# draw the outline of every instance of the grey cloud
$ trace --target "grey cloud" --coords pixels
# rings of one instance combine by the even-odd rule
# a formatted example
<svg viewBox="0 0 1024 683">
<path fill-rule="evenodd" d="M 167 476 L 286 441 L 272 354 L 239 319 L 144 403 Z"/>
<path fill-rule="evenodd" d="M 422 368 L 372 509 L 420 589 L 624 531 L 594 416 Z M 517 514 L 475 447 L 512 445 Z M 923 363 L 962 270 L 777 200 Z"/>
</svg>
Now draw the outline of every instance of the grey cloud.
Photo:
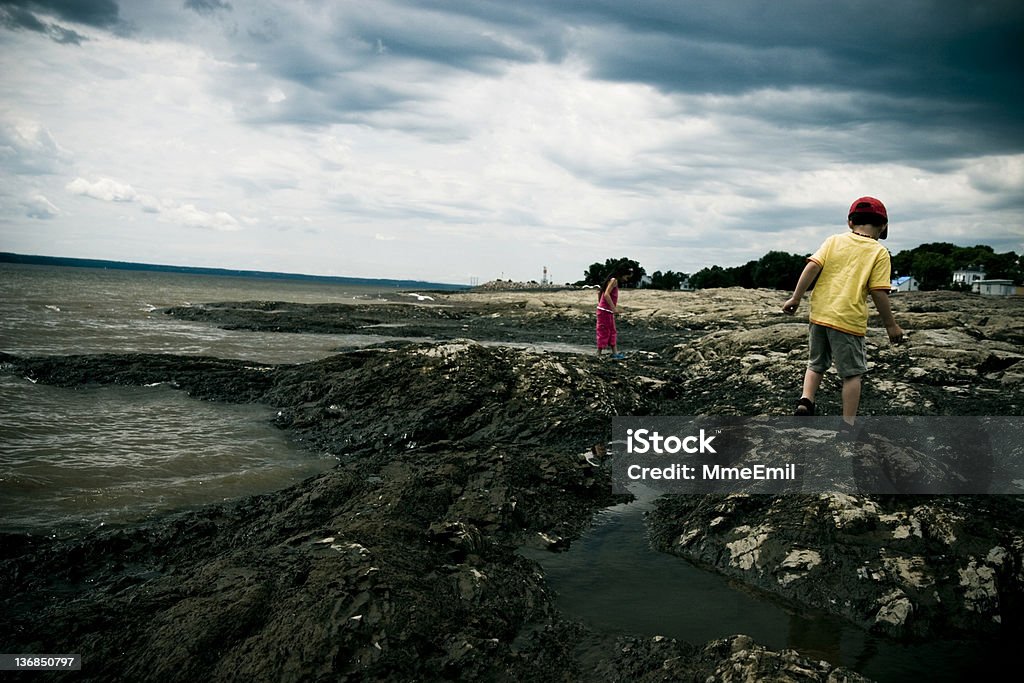
<svg viewBox="0 0 1024 683">
<path fill-rule="evenodd" d="M 265 197 L 275 192 L 300 189 L 300 184 L 293 179 L 281 177 L 277 178 L 253 178 L 240 175 L 225 177 L 225 181 L 240 188 L 247 198 L 254 198 Z"/>
<path fill-rule="evenodd" d="M 715 116 L 725 114 L 751 124 L 729 132 L 736 143 L 753 143 L 767 156 L 775 155 L 781 164 L 799 155 L 838 158 L 852 164 L 897 162 L 937 171 L 949 159 L 1024 150 L 1019 63 L 1024 63 L 1024 5 L 998 1 L 981 6 L 933 1 L 914 4 L 883 2 L 832 3 L 825 7 L 816 2 L 756 3 L 588 2 L 535 2 L 510 9 L 490 3 L 416 3 L 416 21 L 409 21 L 397 4 L 386 14 L 348 16 L 346 29 L 369 46 L 379 39 L 388 52 L 378 57 L 367 53 L 358 68 L 387 74 L 390 58 L 432 63 L 442 77 L 447 69 L 492 72 L 514 63 L 562 59 L 570 53 L 588 67 L 592 78 L 648 84 L 666 93 L 688 96 L 721 95 L 725 97 L 682 99 L 695 109 L 680 114 Z M 297 57 L 268 66 L 322 94 L 318 116 L 340 120 L 365 120 L 375 108 L 401 109 L 422 96 L 391 80 L 393 91 L 352 97 L 323 89 L 332 80 L 316 76 L 332 69 L 321 55 L 312 62 Z M 573 169 L 571 159 L 560 158 L 560 164 L 602 186 L 637 188 L 665 172 L 663 183 L 680 180 L 675 169 Z M 689 154 L 730 154 L 732 150 L 683 150 Z M 773 100 L 749 96 L 767 91 L 778 93 Z M 438 24 L 446 28 L 441 34 L 427 29 Z"/>
<path fill-rule="evenodd" d="M 287 88 L 285 100 L 270 102 L 257 81 L 239 80 L 226 82 L 223 95 L 233 100 L 236 113 L 243 120 L 252 124 L 287 124 L 316 127 L 342 122 L 349 123 L 367 123 L 377 112 L 400 111 L 404 103 L 412 99 L 412 95 L 389 83 L 368 82 L 357 75 L 344 72 L 329 74 L 326 70 L 315 77 L 307 76 L 310 84 Z M 234 91 L 240 86 L 245 95 L 239 95 Z M 285 73 L 291 67 L 284 65 Z"/>
<path fill-rule="evenodd" d="M 60 209 L 49 201 L 45 196 L 39 194 L 35 194 L 22 203 L 27 217 L 42 220 L 48 220 L 59 216 L 61 213 Z"/>
<path fill-rule="evenodd" d="M 6 27 L 13 29 L 21 28 L 37 32 L 44 33 L 47 25 L 40 21 L 35 15 L 21 7 L 12 6 L 7 8 L 0 4 L 0 19 Z"/>
<path fill-rule="evenodd" d="M 252 5 L 237 8 L 225 0 L 184 0 L 179 19 L 155 5 L 132 5 L 139 33 L 178 33 L 189 16 L 233 11 L 222 54 L 227 61 L 259 64 L 258 76 L 282 79 L 299 86 L 284 106 L 265 107 L 255 102 L 244 108 L 246 121 L 310 124 L 363 121 L 375 111 L 398 112 L 425 98 L 422 83 L 461 72 L 493 74 L 515 64 L 578 59 L 595 79 L 646 84 L 675 95 L 728 95 L 716 113 L 729 113 L 725 107 L 755 107 L 737 113 L 783 129 L 836 130 L 839 140 L 862 131 L 887 128 L 900 132 L 870 147 L 859 146 L 850 151 L 850 161 L 906 160 L 923 165 L 944 156 L 967 156 L 1024 149 L 1024 91 L 1018 86 L 1024 55 L 1024 5 L 1016 0 L 993 0 L 981 3 L 922 0 L 913 3 L 867 0 L 827 3 L 809 0 L 768 3 L 752 0 L 706 3 L 665 0 L 523 0 L 514 4 L 485 0 L 459 4 L 438 0 L 378 0 L 373 3 Z M 46 9 L 65 19 L 112 27 L 118 20 L 118 5 L 111 0 L 0 0 L 8 8 L 5 22 L 38 31 L 41 21 L 28 10 Z M 773 101 L 761 109 L 743 96 L 763 90 L 820 93 L 818 100 Z M 54 38 L 74 42 L 73 34 Z"/>
<path fill-rule="evenodd" d="M 399 16 L 387 17 L 368 15 L 354 18 L 350 26 L 356 35 L 383 52 L 396 57 L 428 61 L 455 69 L 493 73 L 499 64 L 513 62 L 533 62 L 543 56 L 526 42 L 502 40 L 509 34 L 486 30 L 492 27 L 463 19 L 457 21 L 446 15 L 420 15 L 417 21 L 409 21 Z"/>
<path fill-rule="evenodd" d="M 874 122 L 893 122 L 909 130 L 925 129 L 925 139 L 944 138 L 961 156 L 1024 148 L 1024 129 L 1019 124 L 1024 107 L 1024 93 L 1019 85 L 1024 53 L 1024 4 L 1011 0 L 976 3 L 930 0 L 908 4 L 883 0 L 821 4 L 815 0 L 767 3 L 751 0 L 705 3 L 652 0 L 624 3 L 614 0 L 528 0 L 509 12 L 486 2 L 444 6 L 450 12 L 461 12 L 538 47 L 554 45 L 550 36 L 557 32 L 597 79 L 650 84 L 667 93 L 738 95 L 767 88 L 782 90 L 806 88 L 839 95 L 852 93 L 859 99 L 844 110 L 808 112 L 790 108 L 761 114 L 780 125 L 850 126 Z M 925 144 L 908 150 L 915 156 L 929 157 L 930 149 Z M 544 24 L 528 22 L 523 16 L 546 17 Z M 566 52 L 543 49 L 550 60 Z M 457 51 L 444 59 L 457 59 Z"/>
<path fill-rule="evenodd" d="M 0 7 L 0 24 L 10 29 L 23 29 L 45 34 L 56 42 L 64 44 L 81 44 L 86 38 L 73 30 L 67 29 L 58 25 L 44 22 L 39 19 L 31 12 L 21 7 Z"/>
<path fill-rule="evenodd" d="M 361 4 L 329 5 L 322 22 L 313 27 L 301 8 L 275 14 L 255 12 L 237 18 L 227 57 L 232 61 L 244 61 L 261 65 L 257 76 L 280 78 L 297 86 L 283 106 L 265 107 L 255 102 L 244 115 L 249 122 L 286 122 L 313 125 L 359 121 L 375 111 L 399 111 L 430 96 L 422 85 L 458 72 L 496 74 L 507 64 L 539 61 L 560 52 L 560 30 L 540 29 L 544 17 L 498 8 L 494 5 L 459 12 L 447 5 L 410 5 L 382 2 L 370 6 Z M 501 23 L 492 23 L 484 10 L 491 8 Z M 250 84 L 250 74 L 239 74 L 236 78 Z"/>
<path fill-rule="evenodd" d="M 71 44 L 80 45 L 86 38 L 80 34 L 72 30 L 55 25 L 51 25 L 47 32 L 55 42 L 63 44 Z"/>
<path fill-rule="evenodd" d="M 379 220 L 419 221 L 434 222 L 444 225 L 474 225 L 483 218 L 493 216 L 491 211 L 472 202 L 438 201 L 426 202 L 383 200 L 370 200 L 360 195 L 347 192 L 338 192 L 331 195 L 329 202 L 334 211 L 340 214 L 347 214 L 362 218 L 368 217 Z"/>
<path fill-rule="evenodd" d="M 865 101 L 859 114 L 874 120 L 900 120 L 954 131 L 962 128 L 983 129 L 990 139 L 1024 148 L 1024 131 L 1018 126 L 1024 98 L 1019 87 L 1019 64 L 1024 63 L 1024 6 L 1014 2 L 952 3 L 935 1 L 922 3 L 831 3 L 826 6 L 814 2 L 758 3 L 603 3 L 587 11 L 600 17 L 593 24 L 600 39 L 580 46 L 596 77 L 649 83 L 669 92 L 735 94 L 766 87 L 778 88 L 809 87 L 828 91 L 861 93 Z M 912 104 L 870 110 L 870 101 L 882 98 Z M 582 12 L 578 3 L 560 3 Z"/>
<path fill-rule="evenodd" d="M 60 172 L 70 160 L 70 154 L 61 147 L 46 128 L 34 124 L 19 126 L 9 121 L 0 121 L 0 160 L 7 171 L 22 175 L 42 175 Z"/>
<path fill-rule="evenodd" d="M 32 12 L 52 13 L 64 20 L 88 25 L 101 28 L 110 28 L 116 26 L 119 22 L 119 8 L 117 3 L 112 0 L 0 0 L 0 6 L 4 5 Z"/>
<path fill-rule="evenodd" d="M 346 13 L 312 32 L 303 24 L 290 23 L 287 17 L 262 17 L 250 19 L 250 25 L 242 27 L 251 44 L 237 47 L 239 58 L 259 63 L 264 72 L 329 96 L 334 94 L 337 80 L 348 80 L 347 74 L 380 74 L 374 81 L 398 83 L 393 77 L 415 63 L 419 71 L 435 69 L 495 73 L 503 63 L 538 60 L 543 56 L 526 42 L 503 40 L 500 29 L 470 20 L 428 13 L 417 9 L 414 16 L 379 11 L 386 5 L 367 7 L 347 6 Z M 377 95 L 369 96 L 364 92 L 354 99 L 357 110 L 378 97 L 384 107 L 392 103 L 399 85 Z M 346 97 L 334 98 L 343 111 Z"/>
<path fill-rule="evenodd" d="M 220 11 L 231 11 L 233 8 L 229 2 L 225 2 L 221 0 L 185 0 L 184 7 L 202 15 L 210 15 Z"/>
</svg>

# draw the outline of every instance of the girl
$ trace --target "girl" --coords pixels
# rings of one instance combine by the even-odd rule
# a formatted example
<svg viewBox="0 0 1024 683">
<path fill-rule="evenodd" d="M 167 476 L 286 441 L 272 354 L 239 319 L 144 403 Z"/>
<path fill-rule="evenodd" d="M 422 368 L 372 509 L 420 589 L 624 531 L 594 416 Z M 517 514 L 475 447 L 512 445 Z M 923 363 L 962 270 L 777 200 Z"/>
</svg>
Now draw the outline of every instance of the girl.
<svg viewBox="0 0 1024 683">
<path fill-rule="evenodd" d="M 617 352 L 617 334 L 615 316 L 619 311 L 617 304 L 620 283 L 624 284 L 628 282 L 633 273 L 632 268 L 621 266 L 612 271 L 602 284 L 599 293 L 596 315 L 597 319 L 596 330 L 597 354 L 601 355 L 602 351 L 607 348 L 611 350 L 613 360 L 618 360 L 624 358 L 624 354 Z"/>
</svg>

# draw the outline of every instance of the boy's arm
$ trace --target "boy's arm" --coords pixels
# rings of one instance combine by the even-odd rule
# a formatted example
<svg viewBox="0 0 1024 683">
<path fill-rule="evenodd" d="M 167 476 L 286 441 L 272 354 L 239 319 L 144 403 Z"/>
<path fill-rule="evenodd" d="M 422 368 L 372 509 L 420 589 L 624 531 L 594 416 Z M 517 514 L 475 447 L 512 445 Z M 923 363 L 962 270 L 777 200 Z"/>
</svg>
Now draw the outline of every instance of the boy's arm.
<svg viewBox="0 0 1024 683">
<path fill-rule="evenodd" d="M 891 342 L 895 344 L 901 343 L 904 338 L 904 332 L 897 323 L 892 312 L 888 292 L 880 289 L 870 290 L 870 295 L 882 319 L 887 331 L 888 336 Z"/>
<path fill-rule="evenodd" d="M 792 297 L 785 302 L 782 307 L 782 311 L 787 314 L 792 315 L 795 313 L 806 291 L 817 276 L 821 270 L 821 265 L 810 259 L 806 265 L 799 278 Z"/>
</svg>

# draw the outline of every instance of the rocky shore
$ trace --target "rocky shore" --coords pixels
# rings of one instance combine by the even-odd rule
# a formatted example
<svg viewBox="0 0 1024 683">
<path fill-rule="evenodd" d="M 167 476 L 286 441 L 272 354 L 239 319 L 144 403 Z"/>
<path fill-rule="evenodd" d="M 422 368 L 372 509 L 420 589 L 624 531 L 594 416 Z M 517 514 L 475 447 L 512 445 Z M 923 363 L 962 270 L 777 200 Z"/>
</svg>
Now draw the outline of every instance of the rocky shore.
<svg viewBox="0 0 1024 683">
<path fill-rule="evenodd" d="M 53 385 L 170 383 L 200 400 L 265 403 L 277 409 L 276 423 L 311 451 L 337 456 L 337 468 L 280 492 L 174 514 L 152 522 L 60 540 L 23 534 L 0 537 L 0 579 L 5 582 L 0 647 L 4 652 L 81 652 L 86 680 L 601 680 L 862 680 L 859 674 L 791 651 L 772 652 L 742 634 L 706 644 L 595 632 L 558 613 L 540 567 L 515 551 L 525 545 L 559 550 L 582 534 L 596 510 L 614 503 L 608 469 L 588 463 L 583 453 L 603 450 L 611 436 L 611 417 L 625 415 L 786 415 L 798 388 L 805 360 L 806 322 L 779 314 L 781 292 L 731 289 L 698 292 L 624 292 L 619 345 L 632 353 L 626 361 L 516 347 L 511 343 L 593 344 L 593 291 L 435 293 L 417 303 L 304 305 L 281 302 L 233 302 L 169 309 L 166 315 L 235 329 L 360 334 L 391 332 L 424 341 L 387 343 L 296 366 L 165 355 L 0 357 L 5 369 Z M 1024 498 L 1017 496 L 858 496 L 838 493 L 809 496 L 683 496 L 662 498 L 647 522 L 655 546 L 802 608 L 824 610 L 888 639 L 987 638 L 1024 634 Z M 906 347 L 890 347 L 877 326 L 869 332 L 870 374 L 861 412 L 880 415 L 1024 415 L 1024 302 L 947 293 L 908 293 L 893 297 L 897 317 L 910 336 Z M 838 379 L 827 379 L 819 406 L 827 415 L 839 412 Z"/>
</svg>

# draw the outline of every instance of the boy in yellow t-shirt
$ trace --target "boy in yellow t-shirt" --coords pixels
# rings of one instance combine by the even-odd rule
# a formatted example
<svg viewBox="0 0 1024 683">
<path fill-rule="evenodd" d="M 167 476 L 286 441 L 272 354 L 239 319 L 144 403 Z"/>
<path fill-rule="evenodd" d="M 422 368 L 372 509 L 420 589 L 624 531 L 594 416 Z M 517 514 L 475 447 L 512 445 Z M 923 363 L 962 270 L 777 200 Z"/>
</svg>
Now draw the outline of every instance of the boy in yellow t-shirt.
<svg viewBox="0 0 1024 683">
<path fill-rule="evenodd" d="M 867 296 L 871 297 L 882 319 L 891 342 L 897 344 L 903 341 L 903 331 L 895 321 L 888 298 L 890 287 L 890 254 L 877 241 L 887 237 L 887 212 L 881 201 L 872 197 L 862 197 L 852 203 L 848 217 L 849 233 L 833 235 L 809 258 L 791 298 L 784 303 L 782 311 L 790 315 L 795 313 L 806 290 L 818 278 L 811 295 L 810 322 L 810 357 L 803 383 L 802 395 L 797 405 L 796 415 L 815 415 L 814 399 L 824 374 L 834 362 L 843 381 L 842 396 L 844 423 L 854 425 L 861 393 L 861 377 L 867 370 L 864 340 L 867 329 Z"/>
</svg>

